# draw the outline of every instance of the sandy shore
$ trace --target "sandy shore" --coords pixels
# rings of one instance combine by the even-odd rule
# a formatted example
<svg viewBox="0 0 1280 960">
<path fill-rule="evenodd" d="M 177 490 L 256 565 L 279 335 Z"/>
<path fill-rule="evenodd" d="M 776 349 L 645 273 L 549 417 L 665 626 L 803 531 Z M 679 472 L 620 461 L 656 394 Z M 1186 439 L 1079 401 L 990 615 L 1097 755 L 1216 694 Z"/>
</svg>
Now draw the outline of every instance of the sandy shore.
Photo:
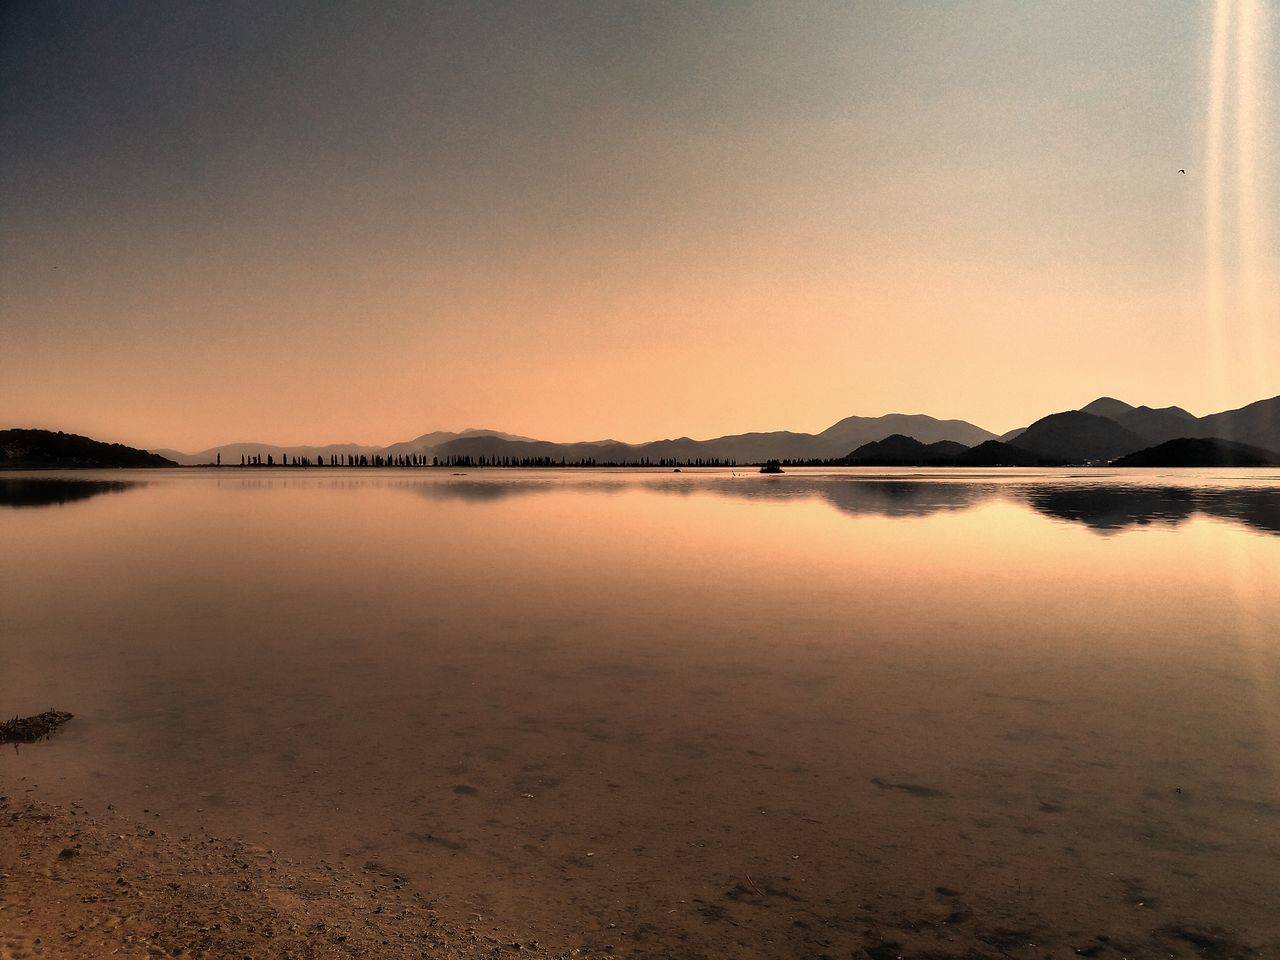
<svg viewBox="0 0 1280 960">
<path fill-rule="evenodd" d="M 0 960 L 185 957 L 215 960 L 266 958 L 449 958 L 630 956 L 705 957 L 677 940 L 662 944 L 554 949 L 496 926 L 488 917 L 461 924 L 438 915 L 429 898 L 374 861 L 358 869 L 324 861 L 301 862 L 233 838 L 169 834 L 148 819 L 131 819 L 111 810 L 95 816 L 76 803 L 63 807 L 39 799 L 0 797 Z M 1222 931 L 1160 930 L 1144 943 L 1121 942 L 1102 935 L 1085 942 L 1064 942 L 1049 932 L 979 924 L 954 892 L 939 888 L 936 916 L 886 914 L 858 918 L 865 935 L 846 940 L 834 954 L 874 960 L 978 960 L 1007 957 L 1211 958 L 1233 960 L 1269 955 L 1233 940 Z M 743 890 L 743 896 L 767 898 L 773 890 Z M 742 943 L 732 956 L 755 955 L 757 951 Z M 761 944 L 760 955 L 779 955 Z"/>
<path fill-rule="evenodd" d="M 235 839 L 170 835 L 153 823 L 126 818 L 112 811 L 96 816 L 75 805 L 65 808 L 37 800 L 0 797 L 0 960 L 124 957 L 259 958 L 468 958 L 499 955 L 552 956 L 535 942 L 504 935 L 478 917 L 473 925 L 450 924 L 436 915 L 427 899 L 373 861 L 357 871 L 341 864 L 297 862 Z"/>
</svg>

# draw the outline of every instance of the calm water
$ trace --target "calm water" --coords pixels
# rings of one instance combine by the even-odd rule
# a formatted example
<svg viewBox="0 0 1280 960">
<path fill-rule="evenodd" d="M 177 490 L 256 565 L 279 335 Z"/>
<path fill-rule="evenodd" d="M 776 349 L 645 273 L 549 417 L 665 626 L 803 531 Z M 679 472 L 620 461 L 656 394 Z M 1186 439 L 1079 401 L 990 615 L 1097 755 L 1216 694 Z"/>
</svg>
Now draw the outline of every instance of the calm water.
<svg viewBox="0 0 1280 960">
<path fill-rule="evenodd" d="M 1102 956 L 1220 956 L 1195 938 L 1211 935 L 1233 948 L 1280 949 L 1280 474 L 1274 471 L 930 473 L 791 472 L 781 478 L 713 472 L 256 472 L 194 470 L 0 476 L 0 714 L 28 714 L 56 705 L 78 718 L 51 742 L 0 754 L 0 788 L 160 814 L 168 829 L 239 835 L 293 854 L 383 864 L 456 916 L 478 915 L 552 943 L 658 956 L 857 956 L 865 944 L 951 938 L 1001 954 L 1064 957 L 1093 944 Z"/>
</svg>

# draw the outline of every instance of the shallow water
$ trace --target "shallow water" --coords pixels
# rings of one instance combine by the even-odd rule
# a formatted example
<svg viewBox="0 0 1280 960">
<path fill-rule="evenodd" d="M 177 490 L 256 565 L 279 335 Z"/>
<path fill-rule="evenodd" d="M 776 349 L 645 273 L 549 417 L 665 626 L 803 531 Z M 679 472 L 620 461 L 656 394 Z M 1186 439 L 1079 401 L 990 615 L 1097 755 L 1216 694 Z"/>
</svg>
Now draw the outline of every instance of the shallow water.
<svg viewBox="0 0 1280 960">
<path fill-rule="evenodd" d="M 780 478 L 715 471 L 249 471 L 230 469 L 0 476 L 0 713 L 71 709 L 77 718 L 48 743 L 0 752 L 0 788 L 159 814 L 169 829 L 240 835 L 292 853 L 380 864 L 457 916 L 478 915 L 552 943 L 652 956 L 851 956 L 879 943 L 973 943 L 993 955 L 1231 956 L 1280 950 L 1280 550 L 1280 473 L 1273 471 L 792 471 Z"/>
</svg>

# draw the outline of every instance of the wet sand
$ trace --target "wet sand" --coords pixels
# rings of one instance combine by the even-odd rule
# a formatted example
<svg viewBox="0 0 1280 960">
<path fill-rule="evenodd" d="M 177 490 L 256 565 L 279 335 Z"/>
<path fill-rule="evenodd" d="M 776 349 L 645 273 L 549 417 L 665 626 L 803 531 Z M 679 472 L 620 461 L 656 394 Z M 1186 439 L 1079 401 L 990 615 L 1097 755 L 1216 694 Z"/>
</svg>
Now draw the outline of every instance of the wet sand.
<svg viewBox="0 0 1280 960">
<path fill-rule="evenodd" d="M 524 956 L 549 956 L 534 942 L 515 940 L 478 918 L 472 923 L 450 924 L 441 920 L 422 893 L 406 888 L 404 880 L 374 861 L 357 870 L 342 864 L 300 861 L 233 838 L 170 835 L 148 819 L 131 819 L 109 811 L 95 816 L 77 805 L 64 807 L 37 800 L 0 797 L 0 960 L 183 957 L 212 960 L 234 958 L 489 957 L 504 950 Z"/>
<path fill-rule="evenodd" d="M 614 942 L 555 949 L 488 916 L 452 922 L 435 910 L 431 896 L 382 863 L 370 860 L 356 870 L 344 863 L 299 859 L 234 838 L 169 834 L 148 818 L 130 819 L 111 810 L 94 816 L 77 804 L 65 807 L 29 798 L 0 797 L 0 960 L 190 957 L 199 960 L 231 958 L 445 958 L 634 956 L 639 957 L 769 956 L 864 957 L 873 960 L 977 960 L 1006 957 L 1246 958 L 1275 956 L 1275 942 L 1255 948 L 1217 926 L 1165 922 L 1140 935 L 1082 934 L 1054 928 L 1044 916 L 981 902 L 942 884 L 918 896 L 883 885 L 853 917 L 828 918 L 825 929 L 813 930 L 789 876 L 743 875 L 717 904 L 697 902 L 707 923 L 736 927 L 761 910 L 782 909 L 802 933 L 788 943 L 732 935 L 711 951 L 688 944 L 676 924 L 666 929 L 660 921 L 613 933 Z M 1149 895 L 1131 883 L 1130 906 L 1140 910 Z M 927 797 L 918 786 L 882 783 L 883 788 Z"/>
</svg>

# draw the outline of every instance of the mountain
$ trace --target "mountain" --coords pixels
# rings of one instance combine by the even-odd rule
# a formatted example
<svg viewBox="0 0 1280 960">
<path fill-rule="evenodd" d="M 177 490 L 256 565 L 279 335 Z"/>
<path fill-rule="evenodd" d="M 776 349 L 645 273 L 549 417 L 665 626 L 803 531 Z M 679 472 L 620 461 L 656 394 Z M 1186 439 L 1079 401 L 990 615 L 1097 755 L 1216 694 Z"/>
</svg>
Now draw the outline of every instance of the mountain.
<svg viewBox="0 0 1280 960">
<path fill-rule="evenodd" d="M 353 444 L 333 444 L 322 446 L 287 446 L 265 443 L 242 442 L 223 445 L 193 454 L 170 450 L 160 450 L 161 454 L 183 466 L 202 465 L 216 463 L 220 454 L 222 465 L 239 465 L 242 456 L 247 458 L 257 454 L 262 456 L 264 463 L 269 453 L 279 462 L 283 456 L 327 459 L 331 456 L 344 457 L 348 454 L 372 454 L 380 452 L 383 448 Z"/>
<path fill-rule="evenodd" d="M 744 464 L 772 460 L 840 460 L 858 446 L 896 434 L 908 434 L 926 443 L 948 440 L 967 446 L 995 435 L 962 420 L 938 420 L 930 416 L 893 414 L 874 418 L 848 417 L 818 434 L 783 431 L 746 433 L 702 440 L 685 437 L 632 444 L 610 441 L 583 442 L 566 444 L 524 440 L 505 440 L 492 436 L 463 437 L 443 443 L 430 454 L 444 458 L 450 456 L 533 458 L 538 457 L 573 463 L 590 458 L 599 463 L 673 460 L 681 463 L 714 460 Z"/>
<path fill-rule="evenodd" d="M 954 441 L 944 440 L 929 444 L 924 444 L 912 437 L 899 434 L 895 434 L 880 440 L 864 444 L 849 454 L 847 459 L 850 465 L 869 466 L 903 466 L 948 465 L 970 448 Z"/>
<path fill-rule="evenodd" d="M 1179 438 L 1121 457 L 1111 464 L 1116 467 L 1251 467 L 1280 466 L 1280 454 L 1261 448 L 1214 438 Z"/>
<path fill-rule="evenodd" d="M 1110 419 L 1081 411 L 1069 411 L 1051 415 L 1034 422 L 1017 439 L 1017 446 L 1047 459 L 1066 463 L 1105 462 L 1150 446 L 1143 438 Z"/>
<path fill-rule="evenodd" d="M 520 438 L 487 431 L 455 436 L 426 451 L 415 451 L 431 457 L 511 458 L 515 460 L 541 458 L 556 462 L 577 463 L 591 458 L 598 463 L 613 463 L 668 460 L 677 462 L 714 461 L 748 464 L 770 460 L 832 460 L 844 458 L 853 449 L 865 443 L 908 431 L 926 443 L 950 440 L 966 446 L 995 436 L 963 420 L 939 420 L 930 416 L 893 414 L 880 417 L 850 417 L 817 434 L 788 431 L 754 432 L 700 440 L 684 437 L 631 444 L 610 440 L 557 443 Z"/>
<path fill-rule="evenodd" d="M 1216 438 L 1272 450 L 1280 450 L 1280 396 L 1258 401 L 1243 407 L 1198 418 L 1181 407 L 1152 408 L 1147 406 L 1134 406 L 1111 397 L 1102 397 L 1081 408 L 1080 412 L 1107 417 L 1155 445 L 1172 439 L 1191 438 Z"/>
<path fill-rule="evenodd" d="M 925 415 L 892 414 L 874 418 L 853 416 L 843 419 L 817 435 L 823 451 L 818 457 L 832 457 L 841 456 L 863 444 L 897 434 L 911 437 L 924 444 L 947 440 L 956 442 L 968 447 L 997 437 L 992 433 L 963 420 L 941 420 Z"/>
<path fill-rule="evenodd" d="M 414 455 L 430 457 L 442 445 L 461 438 L 490 437 L 506 441 L 525 442 L 536 442 L 530 438 L 487 429 L 469 428 L 460 432 L 436 431 L 420 436 L 412 440 L 393 444 L 384 448 L 371 449 L 369 453 L 379 453 L 385 456 Z"/>
<path fill-rule="evenodd" d="M 1280 450 L 1280 396 L 1258 401 L 1241 408 L 1200 418 L 1201 436 L 1214 437 L 1260 447 L 1269 450 Z"/>
<path fill-rule="evenodd" d="M 1184 437 L 1200 436 L 1203 426 L 1199 419 L 1184 409 L 1175 406 L 1156 409 L 1146 406 L 1140 406 L 1110 418 L 1116 422 L 1153 444 Z"/>
<path fill-rule="evenodd" d="M 991 458 L 1005 464 L 1028 459 L 1009 447 L 1013 446 L 1033 455 L 1038 463 L 1074 463 L 1111 460 L 1176 438 L 1214 437 L 1268 449 L 1280 449 L 1280 396 L 1199 419 L 1181 407 L 1136 406 L 1112 397 L 1100 397 L 1077 411 L 1056 414 L 999 437 L 963 420 L 942 420 L 926 415 L 891 414 L 877 417 L 850 416 L 815 434 L 791 431 L 751 432 L 700 440 L 684 437 L 631 444 L 611 439 L 559 444 L 493 430 L 473 428 L 458 432 L 437 431 L 387 446 L 336 444 L 321 446 L 290 446 L 262 443 L 234 443 L 192 454 L 166 450 L 159 453 L 181 464 L 212 463 L 220 453 L 224 464 L 239 464 L 241 456 L 306 457 L 313 460 L 352 455 L 433 458 L 469 457 L 473 461 L 540 459 L 554 463 L 712 462 L 750 464 L 775 459 L 786 461 L 841 461 L 862 446 L 897 435 L 909 437 L 925 446 L 947 440 L 982 452 L 965 454 L 975 465 Z M 997 439 L 1004 447 L 982 447 Z"/>
<path fill-rule="evenodd" d="M 100 442 L 83 436 L 37 429 L 0 429 L 0 467 L 14 469 L 114 468 L 129 467 L 162 467 L 177 466 L 175 462 L 159 455 L 120 444 Z"/>
<path fill-rule="evenodd" d="M 991 440 L 982 443 L 959 454 L 954 461 L 955 466 L 986 467 L 1028 467 L 1048 465 L 1045 459 L 1036 454 L 1017 446 L 997 440 Z"/>
<path fill-rule="evenodd" d="M 1120 417 L 1134 410 L 1134 406 L 1111 397 L 1101 397 L 1081 408 L 1079 412 L 1116 420 Z"/>
</svg>

